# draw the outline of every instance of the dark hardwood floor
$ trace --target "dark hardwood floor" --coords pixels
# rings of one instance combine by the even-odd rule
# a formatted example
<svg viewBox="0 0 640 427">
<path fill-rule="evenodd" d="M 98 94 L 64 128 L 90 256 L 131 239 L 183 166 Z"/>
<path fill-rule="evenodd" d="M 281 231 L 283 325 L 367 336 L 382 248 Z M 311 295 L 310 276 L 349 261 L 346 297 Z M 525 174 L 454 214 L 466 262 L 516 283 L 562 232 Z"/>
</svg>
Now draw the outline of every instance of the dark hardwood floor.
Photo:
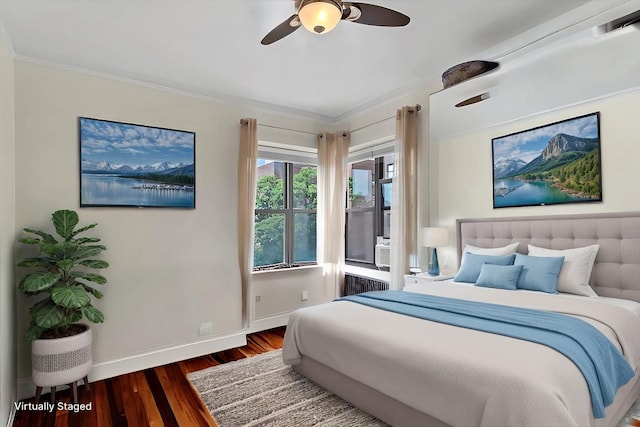
<svg viewBox="0 0 640 427">
<path fill-rule="evenodd" d="M 216 424 L 192 387 L 186 377 L 188 373 L 213 366 L 281 348 L 284 336 L 284 327 L 248 335 L 246 346 L 175 363 L 144 370 L 90 383 L 90 391 L 83 386 L 78 389 L 78 404 L 91 404 L 91 410 L 72 411 L 55 409 L 51 412 L 34 410 L 18 410 L 14 422 L 13 427 L 27 427 L 50 426 L 54 427 L 157 426 L 183 427 L 188 426 L 215 426 Z M 71 402 L 71 392 L 66 388 L 56 393 L 56 402 Z M 50 393 L 41 396 L 41 402 L 50 402 Z M 32 398 L 24 402 L 33 402 Z"/>
</svg>

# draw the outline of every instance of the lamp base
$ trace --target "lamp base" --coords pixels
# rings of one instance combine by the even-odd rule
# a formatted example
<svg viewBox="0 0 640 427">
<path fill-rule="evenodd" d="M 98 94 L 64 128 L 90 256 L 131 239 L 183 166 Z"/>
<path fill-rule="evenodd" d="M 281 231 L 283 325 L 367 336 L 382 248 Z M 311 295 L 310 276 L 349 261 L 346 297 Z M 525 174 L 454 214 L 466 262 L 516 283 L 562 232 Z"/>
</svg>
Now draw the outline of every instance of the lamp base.
<svg viewBox="0 0 640 427">
<path fill-rule="evenodd" d="M 432 254 L 431 265 L 428 271 L 428 275 L 432 276 L 436 276 L 440 275 L 439 263 L 438 262 L 437 249 L 433 248 Z"/>
<path fill-rule="evenodd" d="M 418 267 L 413 267 L 409 268 L 409 274 L 412 275 L 416 275 L 421 273 L 423 271 Z"/>
</svg>

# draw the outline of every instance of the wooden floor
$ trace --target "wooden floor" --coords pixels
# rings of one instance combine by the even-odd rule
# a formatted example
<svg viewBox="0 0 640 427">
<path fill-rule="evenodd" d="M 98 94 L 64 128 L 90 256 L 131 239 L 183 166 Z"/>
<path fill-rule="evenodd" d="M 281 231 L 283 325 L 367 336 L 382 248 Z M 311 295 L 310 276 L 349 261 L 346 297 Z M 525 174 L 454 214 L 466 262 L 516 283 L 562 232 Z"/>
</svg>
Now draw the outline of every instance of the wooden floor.
<svg viewBox="0 0 640 427">
<path fill-rule="evenodd" d="M 79 388 L 78 403 L 91 403 L 91 410 L 74 412 L 66 410 L 54 410 L 50 413 L 45 411 L 25 410 L 17 411 L 13 427 L 27 427 L 50 426 L 54 427 L 159 426 L 181 427 L 188 426 L 212 426 L 216 425 L 186 377 L 188 373 L 231 361 L 282 348 L 284 333 L 284 327 L 247 335 L 247 345 L 242 347 L 171 364 L 123 375 L 117 377 L 90 383 L 90 391 L 83 386 Z M 56 393 L 56 402 L 71 402 L 71 397 L 67 388 Z M 50 401 L 50 393 L 42 395 L 41 402 Z"/>
</svg>

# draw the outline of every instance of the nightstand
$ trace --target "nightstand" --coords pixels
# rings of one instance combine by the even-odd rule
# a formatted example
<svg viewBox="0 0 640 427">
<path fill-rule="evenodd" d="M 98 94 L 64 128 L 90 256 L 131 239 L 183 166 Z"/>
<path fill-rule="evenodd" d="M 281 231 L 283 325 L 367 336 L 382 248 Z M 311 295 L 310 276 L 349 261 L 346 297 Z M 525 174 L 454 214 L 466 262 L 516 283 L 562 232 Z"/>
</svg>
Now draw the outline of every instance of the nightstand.
<svg viewBox="0 0 640 427">
<path fill-rule="evenodd" d="M 451 279 L 455 276 L 452 274 L 443 274 L 436 276 L 431 276 L 425 273 L 421 273 L 416 275 L 404 275 L 405 284 L 405 288 L 408 286 L 423 285 L 427 284 L 431 282 L 438 282 L 449 279 Z"/>
</svg>

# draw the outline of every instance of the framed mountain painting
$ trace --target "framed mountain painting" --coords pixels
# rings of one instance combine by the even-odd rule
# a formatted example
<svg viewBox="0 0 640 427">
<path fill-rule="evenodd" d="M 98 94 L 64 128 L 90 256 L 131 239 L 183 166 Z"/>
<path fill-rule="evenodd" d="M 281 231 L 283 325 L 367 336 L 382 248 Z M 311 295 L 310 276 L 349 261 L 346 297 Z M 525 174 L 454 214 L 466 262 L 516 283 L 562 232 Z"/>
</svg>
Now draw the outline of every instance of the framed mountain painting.
<svg viewBox="0 0 640 427">
<path fill-rule="evenodd" d="M 105 206 L 195 208 L 195 132 L 79 117 L 80 161 L 80 207 Z"/>
<path fill-rule="evenodd" d="M 493 208 L 602 201 L 600 139 L 600 113 L 596 112 L 492 139 L 493 181 Z"/>
</svg>

